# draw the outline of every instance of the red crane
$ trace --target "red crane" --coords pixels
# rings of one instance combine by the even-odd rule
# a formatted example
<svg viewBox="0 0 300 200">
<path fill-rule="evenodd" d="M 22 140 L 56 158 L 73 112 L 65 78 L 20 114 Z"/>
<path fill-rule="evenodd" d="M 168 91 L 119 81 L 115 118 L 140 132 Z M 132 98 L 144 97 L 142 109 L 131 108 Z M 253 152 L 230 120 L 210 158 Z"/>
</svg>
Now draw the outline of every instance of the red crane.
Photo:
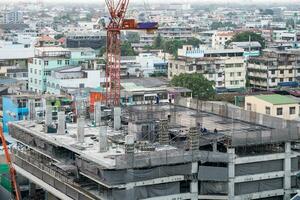
<svg viewBox="0 0 300 200">
<path fill-rule="evenodd" d="M 10 154 L 7 146 L 5 138 L 3 133 L 3 129 L 1 125 L 0 128 L 0 137 L 2 144 L 3 149 L 5 154 L 6 161 L 9 167 L 10 174 L 12 187 L 14 188 L 15 192 L 15 199 L 17 200 L 21 200 L 21 196 L 18 184 L 16 178 L 16 171 L 11 160 Z"/>
<path fill-rule="evenodd" d="M 138 23 L 133 19 L 125 19 L 125 15 L 129 4 L 129 0 L 105 0 L 107 5 L 110 16 L 110 22 L 107 28 L 107 55 L 106 78 L 106 104 L 110 106 L 119 106 L 120 102 L 120 73 L 121 51 L 121 30 L 144 30 L 151 31 L 157 29 L 157 23 L 154 22 Z"/>
</svg>

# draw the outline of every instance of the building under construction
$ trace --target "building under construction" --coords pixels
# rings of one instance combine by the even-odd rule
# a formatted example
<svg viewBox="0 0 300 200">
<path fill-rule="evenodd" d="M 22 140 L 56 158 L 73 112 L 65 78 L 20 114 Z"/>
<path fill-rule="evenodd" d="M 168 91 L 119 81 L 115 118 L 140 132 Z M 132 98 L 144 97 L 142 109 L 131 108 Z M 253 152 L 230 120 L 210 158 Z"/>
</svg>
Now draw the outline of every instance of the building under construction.
<svg viewBox="0 0 300 200">
<path fill-rule="evenodd" d="M 120 199 L 124 200 L 145 199 L 151 200 L 206 199 L 228 199 L 232 200 L 251 199 L 289 199 L 296 193 L 300 186 L 298 176 L 300 166 L 299 123 L 294 121 L 288 121 L 244 110 L 223 103 L 204 102 L 181 98 L 176 100 L 174 104 L 161 104 L 139 105 L 109 109 L 97 102 L 94 113 L 87 115 L 83 106 L 78 105 L 78 115 L 75 121 L 66 123 L 64 112 L 59 112 L 57 121 L 52 119 L 50 106 L 46 107 L 45 118 L 43 123 L 34 120 L 9 123 L 9 133 L 18 143 L 12 148 L 15 167 L 18 173 L 31 181 L 30 190 L 34 199 L 35 188 L 44 188 L 49 199 L 76 200 Z"/>
</svg>

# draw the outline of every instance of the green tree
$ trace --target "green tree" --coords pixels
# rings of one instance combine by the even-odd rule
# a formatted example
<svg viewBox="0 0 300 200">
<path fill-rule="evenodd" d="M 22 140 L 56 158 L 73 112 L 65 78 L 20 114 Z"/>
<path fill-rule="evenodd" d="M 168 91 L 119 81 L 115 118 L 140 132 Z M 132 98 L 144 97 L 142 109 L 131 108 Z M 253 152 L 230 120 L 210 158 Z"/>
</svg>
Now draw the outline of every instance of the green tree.
<svg viewBox="0 0 300 200">
<path fill-rule="evenodd" d="M 135 56 L 136 54 L 133 49 L 130 42 L 126 41 L 124 41 L 123 43 L 122 41 L 121 48 L 121 55 L 124 56 Z"/>
<path fill-rule="evenodd" d="M 242 32 L 235 35 L 234 35 L 232 39 L 227 41 L 226 44 L 227 45 L 228 45 L 232 42 L 244 42 L 249 41 L 249 37 L 251 40 L 252 41 L 256 41 L 260 43 L 263 49 L 264 47 L 265 49 L 265 40 L 261 35 L 254 32 L 248 31 L 244 32 Z"/>
<path fill-rule="evenodd" d="M 201 43 L 201 41 L 199 39 L 192 37 L 194 38 L 190 38 L 185 42 L 184 43 L 184 44 L 193 45 L 191 46 L 198 47 Z"/>
<path fill-rule="evenodd" d="M 126 41 L 125 41 L 121 43 L 121 56 L 136 56 L 136 54 L 132 47 L 130 42 Z M 102 56 L 106 53 L 107 49 L 105 45 L 103 46 L 99 49 L 99 55 Z"/>
<path fill-rule="evenodd" d="M 64 37 L 64 34 L 58 34 L 54 36 L 54 39 L 58 40 Z"/>
<path fill-rule="evenodd" d="M 140 41 L 140 37 L 139 33 L 135 32 L 128 32 L 126 36 L 128 42 L 131 43 L 139 43 Z"/>
<path fill-rule="evenodd" d="M 290 18 L 286 21 L 286 27 L 289 28 L 293 28 L 294 30 L 295 26 L 295 22 L 294 19 Z"/>
<path fill-rule="evenodd" d="M 172 80 L 171 81 L 171 85 L 179 87 L 184 87 L 189 89 L 192 90 L 193 96 L 194 97 L 203 100 L 211 100 L 215 97 L 214 82 L 207 80 L 202 74 L 196 73 L 192 73 L 194 74 L 181 74 L 177 76 L 174 76 Z"/>
<path fill-rule="evenodd" d="M 164 43 L 163 39 L 159 33 L 157 37 L 156 36 L 153 43 L 153 47 L 159 49 L 164 47 Z"/>
</svg>

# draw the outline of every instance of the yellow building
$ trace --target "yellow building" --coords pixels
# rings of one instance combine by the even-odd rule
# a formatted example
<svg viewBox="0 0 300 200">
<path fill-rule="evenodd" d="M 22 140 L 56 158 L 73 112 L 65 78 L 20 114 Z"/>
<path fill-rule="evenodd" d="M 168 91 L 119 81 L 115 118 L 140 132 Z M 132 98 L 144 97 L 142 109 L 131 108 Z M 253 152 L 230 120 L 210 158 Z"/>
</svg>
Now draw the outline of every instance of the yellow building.
<svg viewBox="0 0 300 200">
<path fill-rule="evenodd" d="M 292 96 L 287 96 L 276 94 L 272 94 L 270 95 L 266 95 L 246 96 L 245 99 L 245 109 L 247 110 L 269 115 L 276 117 L 282 118 L 288 120 L 294 120 L 298 118 L 299 118 L 299 102 L 291 97 Z"/>
</svg>

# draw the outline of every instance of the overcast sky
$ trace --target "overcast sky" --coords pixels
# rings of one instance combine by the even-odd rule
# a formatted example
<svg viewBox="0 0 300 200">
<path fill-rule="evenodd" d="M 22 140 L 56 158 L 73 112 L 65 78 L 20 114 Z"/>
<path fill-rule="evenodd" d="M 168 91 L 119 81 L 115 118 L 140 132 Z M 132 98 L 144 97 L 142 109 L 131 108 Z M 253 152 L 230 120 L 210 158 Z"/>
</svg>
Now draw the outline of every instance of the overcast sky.
<svg viewBox="0 0 300 200">
<path fill-rule="evenodd" d="M 175 2 L 180 3 L 184 2 L 193 3 L 197 2 L 198 3 L 205 2 L 205 3 L 209 2 L 220 3 L 228 3 L 226 2 L 233 3 L 244 3 L 242 2 L 250 3 L 248 2 L 257 3 L 264 3 L 268 2 L 269 3 L 273 2 L 282 3 L 286 2 L 287 3 L 300 3 L 300 0 L 267 0 L 269 1 L 263 0 L 163 0 L 165 1 L 157 0 L 130 0 L 131 3 L 143 3 L 144 1 L 153 2 Z M 104 2 L 104 0 L 42 0 L 45 2 L 51 2 L 55 1 L 64 2 L 80 2 L 87 3 L 92 1 L 93 2 Z M 0 0 L 0 2 L 5 2 L 3 1 L 9 2 L 13 2 L 11 1 L 18 2 L 33 2 L 38 0 Z"/>
</svg>

